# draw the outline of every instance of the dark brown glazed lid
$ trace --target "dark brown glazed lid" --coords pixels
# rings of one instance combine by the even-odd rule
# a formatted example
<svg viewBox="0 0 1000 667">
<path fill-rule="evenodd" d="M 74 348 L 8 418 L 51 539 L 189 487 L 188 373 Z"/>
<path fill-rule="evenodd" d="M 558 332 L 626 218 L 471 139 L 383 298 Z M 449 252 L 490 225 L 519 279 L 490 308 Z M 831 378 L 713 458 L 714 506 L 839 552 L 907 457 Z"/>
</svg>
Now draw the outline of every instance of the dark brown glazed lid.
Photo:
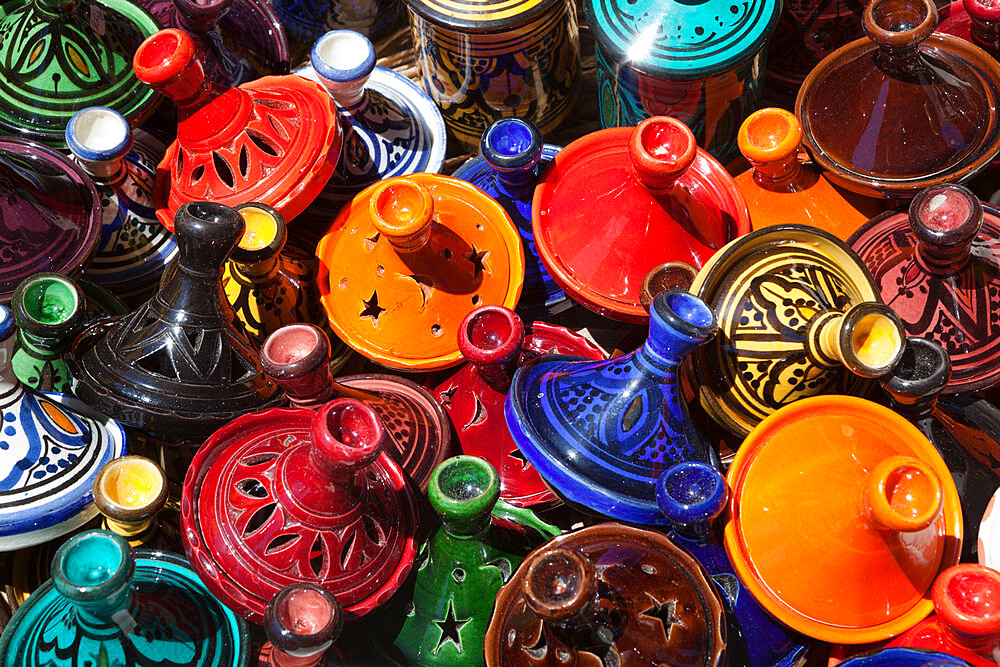
<svg viewBox="0 0 1000 667">
<path fill-rule="evenodd" d="M 714 587 L 698 563 L 662 534 L 616 523 L 605 523 L 556 537 L 529 554 L 498 595 L 495 611 L 485 638 L 486 667 L 510 667 L 526 665 L 657 665 L 714 667 L 726 664 L 724 612 Z"/>
<path fill-rule="evenodd" d="M 932 184 L 965 181 L 988 164 L 1000 150 L 1000 127 L 996 111 L 1000 97 L 1000 64 L 983 50 L 957 37 L 933 32 L 939 19 L 933 0 L 872 0 L 864 11 L 863 26 L 867 37 L 852 42 L 832 53 L 813 69 L 802 85 L 796 101 L 796 114 L 803 125 L 803 141 L 816 161 L 839 184 L 859 193 L 907 197 Z"/>
</svg>

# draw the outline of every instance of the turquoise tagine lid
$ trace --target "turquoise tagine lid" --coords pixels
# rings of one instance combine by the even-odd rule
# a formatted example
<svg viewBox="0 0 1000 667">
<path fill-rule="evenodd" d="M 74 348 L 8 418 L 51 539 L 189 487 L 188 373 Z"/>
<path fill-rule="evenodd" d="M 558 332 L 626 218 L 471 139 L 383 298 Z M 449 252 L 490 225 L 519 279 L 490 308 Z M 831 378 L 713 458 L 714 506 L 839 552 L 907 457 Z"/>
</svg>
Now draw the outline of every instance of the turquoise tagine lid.
<svg viewBox="0 0 1000 667">
<path fill-rule="evenodd" d="M 643 73 L 667 79 L 678 80 L 696 79 L 726 71 L 760 51 L 777 23 L 781 9 L 781 0 L 585 0 L 584 6 L 590 27 L 600 48 L 608 57 Z"/>
</svg>

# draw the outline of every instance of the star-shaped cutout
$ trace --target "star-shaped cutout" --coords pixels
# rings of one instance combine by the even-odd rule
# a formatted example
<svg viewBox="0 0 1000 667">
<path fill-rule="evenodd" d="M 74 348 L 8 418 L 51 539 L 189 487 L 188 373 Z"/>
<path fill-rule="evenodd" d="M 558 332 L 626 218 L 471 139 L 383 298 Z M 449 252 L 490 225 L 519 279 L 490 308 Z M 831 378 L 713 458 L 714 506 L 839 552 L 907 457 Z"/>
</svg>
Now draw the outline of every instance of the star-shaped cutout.
<svg viewBox="0 0 1000 667">
<path fill-rule="evenodd" d="M 473 245 L 472 251 L 464 257 L 473 264 L 474 272 L 474 278 L 478 279 L 485 269 L 483 261 L 488 254 L 489 251 L 480 251 Z"/>
<path fill-rule="evenodd" d="M 453 599 L 449 599 L 446 617 L 440 621 L 436 620 L 432 621 L 438 626 L 442 633 L 437 645 L 432 653 L 437 656 L 441 649 L 446 642 L 450 642 L 454 644 L 458 653 L 463 653 L 460 632 L 467 623 L 471 621 L 471 618 L 460 621 L 456 621 Z"/>
<path fill-rule="evenodd" d="M 683 626 L 681 618 L 676 615 L 676 600 L 670 600 L 664 603 L 660 602 L 650 594 L 646 593 L 652 604 L 640 613 L 640 617 L 646 617 L 655 619 L 659 621 L 663 629 L 666 640 L 669 642 L 671 629 L 676 624 Z"/>
<path fill-rule="evenodd" d="M 439 402 L 444 408 L 448 408 L 451 406 L 452 400 L 458 389 L 458 386 L 454 386 L 444 391 L 439 394 Z"/>
<path fill-rule="evenodd" d="M 379 306 L 378 302 L 377 291 L 373 291 L 372 297 L 368 300 L 363 300 L 364 308 L 360 314 L 361 319 L 367 317 L 372 318 L 373 324 L 377 325 L 378 318 L 386 309 Z"/>
<path fill-rule="evenodd" d="M 521 472 L 525 471 L 530 467 L 530 463 L 527 460 L 523 454 L 519 449 L 515 448 L 510 453 L 509 451 L 508 456 L 517 460 L 521 462 Z"/>
</svg>

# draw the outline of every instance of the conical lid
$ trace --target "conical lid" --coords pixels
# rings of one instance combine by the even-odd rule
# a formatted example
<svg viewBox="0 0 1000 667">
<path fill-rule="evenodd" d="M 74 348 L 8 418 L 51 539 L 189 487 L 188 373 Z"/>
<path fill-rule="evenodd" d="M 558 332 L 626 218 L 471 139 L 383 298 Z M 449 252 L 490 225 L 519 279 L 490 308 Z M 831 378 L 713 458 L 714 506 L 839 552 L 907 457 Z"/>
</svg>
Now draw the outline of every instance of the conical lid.
<svg viewBox="0 0 1000 667">
<path fill-rule="evenodd" d="M 818 164 L 840 184 L 862 193 L 880 192 L 887 196 L 912 196 L 930 184 L 965 181 L 990 162 L 1000 150 L 1000 122 L 996 110 L 1000 104 L 1000 65 L 987 53 L 960 38 L 934 32 L 938 17 L 933 0 L 874 0 L 866 6 L 862 24 L 868 37 L 852 42 L 825 58 L 804 81 L 796 101 L 796 114 L 803 125 L 803 141 Z"/>
<path fill-rule="evenodd" d="M 731 490 L 730 519 L 725 531 L 725 548 L 741 580 L 766 610 L 790 627 L 822 641 L 857 644 L 878 641 L 900 634 L 932 611 L 931 587 L 939 572 L 959 561 L 963 534 L 960 501 L 952 477 L 940 455 L 916 427 L 891 410 L 862 399 L 843 396 L 805 398 L 774 413 L 753 430 L 736 454 L 727 478 Z"/>
<path fill-rule="evenodd" d="M 8 133 L 65 149 L 64 129 L 72 114 L 88 106 L 110 106 L 136 126 L 150 113 L 157 98 L 154 92 L 136 78 L 131 65 L 132 54 L 143 40 L 154 33 L 159 27 L 147 11 L 127 0 L 81 0 L 74 2 L 59 0 L 33 0 L 23 3 L 11 0 L 0 6 L 0 121 Z"/>
<path fill-rule="evenodd" d="M 316 411 L 305 409 L 273 409 L 243 416 L 214 433 L 197 452 L 185 479 L 182 500 L 182 533 L 185 549 L 200 577 L 225 604 L 255 622 L 261 622 L 268 601 L 285 585 L 305 581 L 323 586 L 337 597 L 348 619 L 355 619 L 379 607 L 397 590 L 415 562 L 416 498 L 400 466 L 381 451 L 385 434 L 382 422 L 371 408 L 354 399 L 335 399 Z"/>
</svg>

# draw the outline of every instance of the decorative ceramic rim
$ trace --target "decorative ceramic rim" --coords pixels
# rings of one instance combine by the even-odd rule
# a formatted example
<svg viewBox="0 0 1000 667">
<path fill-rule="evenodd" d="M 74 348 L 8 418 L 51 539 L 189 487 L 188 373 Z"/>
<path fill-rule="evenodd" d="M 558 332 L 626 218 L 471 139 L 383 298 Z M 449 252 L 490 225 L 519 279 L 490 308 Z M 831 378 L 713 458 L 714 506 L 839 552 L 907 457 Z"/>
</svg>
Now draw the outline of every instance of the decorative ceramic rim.
<svg viewBox="0 0 1000 667">
<path fill-rule="evenodd" d="M 405 0 L 405 4 L 410 15 L 412 26 L 416 19 L 421 19 L 447 30 L 465 33 L 502 34 L 507 31 L 511 31 L 527 24 L 538 18 L 551 14 L 558 5 L 562 4 L 569 8 L 573 5 L 565 0 L 509 0 L 502 2 L 490 0 Z M 531 5 L 526 9 L 518 10 L 518 5 Z M 487 18 L 496 14 L 501 14 L 500 18 Z M 573 24 L 577 23 L 573 12 Z M 480 19 L 479 15 L 488 17 Z M 494 5 L 500 5 L 499 9 Z"/>
</svg>

